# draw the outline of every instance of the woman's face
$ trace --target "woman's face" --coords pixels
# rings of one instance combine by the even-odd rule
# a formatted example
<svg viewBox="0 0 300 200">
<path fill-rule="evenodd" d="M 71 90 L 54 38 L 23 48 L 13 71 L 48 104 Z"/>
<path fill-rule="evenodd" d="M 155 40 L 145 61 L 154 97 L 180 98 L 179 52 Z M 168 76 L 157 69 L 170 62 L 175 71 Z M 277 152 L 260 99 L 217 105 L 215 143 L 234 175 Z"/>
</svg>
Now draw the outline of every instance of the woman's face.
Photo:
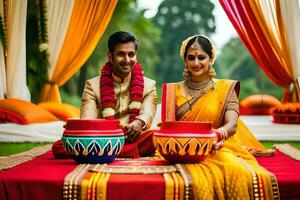
<svg viewBox="0 0 300 200">
<path fill-rule="evenodd" d="M 206 79 L 209 78 L 208 73 L 208 72 L 210 65 L 210 58 L 208 54 L 201 48 L 195 48 L 189 47 L 191 48 L 188 48 L 186 57 L 185 62 L 186 67 L 187 65 L 188 70 L 190 73 L 192 80 L 197 81 L 201 81 Z"/>
</svg>

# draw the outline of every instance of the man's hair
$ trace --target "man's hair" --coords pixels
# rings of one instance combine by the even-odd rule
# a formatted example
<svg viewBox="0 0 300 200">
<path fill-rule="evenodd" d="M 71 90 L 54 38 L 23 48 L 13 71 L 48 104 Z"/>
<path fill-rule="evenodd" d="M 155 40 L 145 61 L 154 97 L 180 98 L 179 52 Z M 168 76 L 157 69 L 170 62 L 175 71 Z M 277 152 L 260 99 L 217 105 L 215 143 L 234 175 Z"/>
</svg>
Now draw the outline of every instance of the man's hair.
<svg viewBox="0 0 300 200">
<path fill-rule="evenodd" d="M 138 45 L 138 41 L 134 35 L 132 33 L 123 31 L 119 31 L 114 33 L 109 37 L 108 42 L 108 50 L 112 53 L 114 50 L 116 46 L 116 45 L 131 42 L 133 42 L 135 46 L 135 50 L 137 50 Z"/>
</svg>

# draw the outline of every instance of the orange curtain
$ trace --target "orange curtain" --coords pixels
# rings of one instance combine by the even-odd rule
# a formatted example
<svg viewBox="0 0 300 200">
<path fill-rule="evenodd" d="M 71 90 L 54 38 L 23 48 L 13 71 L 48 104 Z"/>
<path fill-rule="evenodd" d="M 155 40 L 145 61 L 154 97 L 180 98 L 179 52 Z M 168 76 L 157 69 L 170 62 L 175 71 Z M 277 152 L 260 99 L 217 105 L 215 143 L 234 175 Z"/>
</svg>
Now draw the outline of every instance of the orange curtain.
<svg viewBox="0 0 300 200">
<path fill-rule="evenodd" d="M 116 5 L 117 5 L 117 0 L 76 0 L 74 6 L 68 30 L 54 72 L 48 83 L 45 83 L 41 93 L 40 102 L 48 101 L 61 102 L 61 99 L 59 91 L 59 87 L 61 86 L 74 75 L 86 61 L 92 53 L 103 34 L 110 20 Z"/>
<path fill-rule="evenodd" d="M 274 16 L 274 26 L 272 27 L 265 15 L 259 0 L 219 0 L 228 17 L 237 31 L 244 44 L 262 69 L 271 80 L 278 85 L 285 88 L 286 92 L 283 99 L 287 99 L 287 96 L 292 95 L 289 91 L 290 85 L 296 82 L 293 78 L 288 49 L 286 45 L 285 31 L 280 12 L 278 12 L 278 8 L 273 0 L 268 1 L 267 3 L 274 3 L 274 8 L 273 12 Z M 293 92 L 298 93 L 295 89 Z"/>
</svg>

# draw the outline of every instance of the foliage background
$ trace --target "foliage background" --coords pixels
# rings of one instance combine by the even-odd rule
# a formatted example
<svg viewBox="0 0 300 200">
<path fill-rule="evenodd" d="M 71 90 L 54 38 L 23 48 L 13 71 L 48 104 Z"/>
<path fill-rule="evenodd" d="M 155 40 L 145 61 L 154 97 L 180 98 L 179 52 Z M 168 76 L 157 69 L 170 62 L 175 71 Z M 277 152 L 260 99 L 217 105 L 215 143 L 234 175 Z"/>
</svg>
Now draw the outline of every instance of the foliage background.
<svg viewBox="0 0 300 200">
<path fill-rule="evenodd" d="M 107 42 L 109 35 L 118 30 L 124 30 L 133 32 L 139 40 L 138 55 L 138 60 L 142 65 L 146 76 L 156 80 L 158 92 L 160 97 L 162 83 L 182 80 L 183 62 L 179 55 L 179 50 L 182 40 L 191 35 L 198 34 L 212 35 L 215 31 L 215 20 L 212 12 L 214 8 L 214 4 L 209 0 L 166 0 L 161 3 L 159 7 L 158 12 L 154 17 L 149 19 L 144 17 L 145 10 L 139 9 L 137 0 L 119 0 L 113 16 L 108 27 L 93 53 L 84 65 L 60 90 L 63 101 L 72 104 L 76 106 L 80 106 L 80 100 L 85 80 L 98 75 L 98 71 L 106 60 Z M 233 38 L 217 53 L 219 54 L 215 66 L 219 78 L 223 78 L 236 79 L 241 81 L 241 99 L 253 94 L 270 94 L 278 98 L 281 98 L 283 91 L 272 83 L 264 74 L 257 65 L 242 43 L 239 38 Z M 36 9 L 42 0 L 28 0 L 27 30 L 27 72 L 28 74 L 27 79 L 33 102 L 38 102 L 41 87 L 47 75 L 47 54 L 40 52 L 38 48 L 39 44 L 43 42 L 41 36 L 40 29 L 41 9 Z"/>
</svg>

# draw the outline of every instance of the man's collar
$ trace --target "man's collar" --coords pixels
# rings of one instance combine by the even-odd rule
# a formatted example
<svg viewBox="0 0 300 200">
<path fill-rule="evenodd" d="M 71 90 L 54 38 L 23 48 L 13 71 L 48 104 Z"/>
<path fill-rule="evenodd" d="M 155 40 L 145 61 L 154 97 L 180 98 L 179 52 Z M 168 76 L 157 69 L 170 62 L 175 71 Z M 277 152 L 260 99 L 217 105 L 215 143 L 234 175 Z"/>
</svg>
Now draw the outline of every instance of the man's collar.
<svg viewBox="0 0 300 200">
<path fill-rule="evenodd" d="M 131 79 L 131 71 L 128 76 L 123 79 L 122 79 L 113 73 L 112 74 L 113 80 L 118 83 L 125 83 L 130 81 Z"/>
</svg>

